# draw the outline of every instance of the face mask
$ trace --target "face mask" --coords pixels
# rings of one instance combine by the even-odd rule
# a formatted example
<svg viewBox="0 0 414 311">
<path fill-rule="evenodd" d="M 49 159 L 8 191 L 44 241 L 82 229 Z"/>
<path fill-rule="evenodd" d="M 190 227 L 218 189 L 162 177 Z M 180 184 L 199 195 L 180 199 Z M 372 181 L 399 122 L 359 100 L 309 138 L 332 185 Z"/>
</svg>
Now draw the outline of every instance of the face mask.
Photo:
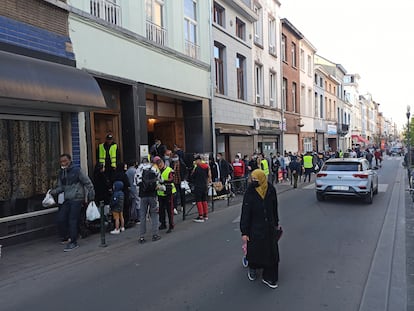
<svg viewBox="0 0 414 311">
<path fill-rule="evenodd" d="M 252 186 L 256 188 L 259 187 L 259 181 L 255 181 L 257 180 L 251 182 Z"/>
<path fill-rule="evenodd" d="M 173 162 L 178 161 L 179 158 L 178 157 L 174 157 L 173 159 L 172 157 L 172 161 L 175 161 Z"/>
<path fill-rule="evenodd" d="M 170 157 L 169 156 L 165 156 L 165 159 L 170 159 Z"/>
</svg>

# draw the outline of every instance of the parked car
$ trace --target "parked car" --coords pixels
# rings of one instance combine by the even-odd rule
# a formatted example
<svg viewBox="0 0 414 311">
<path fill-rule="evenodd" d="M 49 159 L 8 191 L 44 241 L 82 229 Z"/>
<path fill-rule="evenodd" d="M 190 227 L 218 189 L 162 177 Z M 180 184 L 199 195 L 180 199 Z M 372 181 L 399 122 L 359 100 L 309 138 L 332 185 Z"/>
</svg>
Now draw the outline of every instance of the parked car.
<svg viewBox="0 0 414 311">
<path fill-rule="evenodd" d="M 390 155 L 393 156 L 402 156 L 404 154 L 403 149 L 402 147 L 391 147 L 390 151 Z"/>
<path fill-rule="evenodd" d="M 326 161 L 316 176 L 315 185 L 317 201 L 323 201 L 328 196 L 334 196 L 357 197 L 361 198 L 367 203 L 371 204 L 373 201 L 373 196 L 378 193 L 378 176 L 375 170 L 369 168 L 369 162 L 364 158 L 334 158 Z"/>
</svg>

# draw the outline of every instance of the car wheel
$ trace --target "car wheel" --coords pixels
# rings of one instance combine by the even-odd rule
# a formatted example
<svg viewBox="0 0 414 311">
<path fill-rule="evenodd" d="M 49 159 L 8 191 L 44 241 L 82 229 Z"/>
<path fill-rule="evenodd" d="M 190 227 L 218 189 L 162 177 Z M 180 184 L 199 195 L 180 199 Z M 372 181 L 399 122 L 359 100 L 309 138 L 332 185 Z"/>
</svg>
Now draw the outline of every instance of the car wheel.
<svg viewBox="0 0 414 311">
<path fill-rule="evenodd" d="M 375 195 L 377 195 L 378 194 L 378 184 L 373 193 Z"/>
<path fill-rule="evenodd" d="M 317 192 L 316 195 L 317 200 L 320 201 L 324 201 L 324 196 L 320 193 Z"/>
<path fill-rule="evenodd" d="M 367 196 L 365 198 L 365 202 L 368 204 L 372 204 L 373 202 L 373 190 L 371 186 L 369 194 L 367 194 Z"/>
</svg>

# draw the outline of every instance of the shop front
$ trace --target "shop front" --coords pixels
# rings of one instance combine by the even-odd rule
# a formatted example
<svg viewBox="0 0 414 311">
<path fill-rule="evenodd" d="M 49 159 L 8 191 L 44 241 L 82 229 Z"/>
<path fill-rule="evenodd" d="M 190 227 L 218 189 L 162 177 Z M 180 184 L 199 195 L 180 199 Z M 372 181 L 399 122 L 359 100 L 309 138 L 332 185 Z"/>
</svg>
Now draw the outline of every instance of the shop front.
<svg viewBox="0 0 414 311">
<path fill-rule="evenodd" d="M 59 155 L 64 152 L 71 153 L 75 164 L 81 165 L 81 143 L 84 130 L 80 125 L 79 112 L 107 108 L 97 81 L 89 74 L 76 68 L 6 52 L 0 51 L 0 130 L 0 153 L 0 244 L 5 245 L 12 244 L 42 235 L 49 231 L 54 231 L 56 208 L 44 208 L 41 203 L 46 191 L 54 186 L 59 166 Z"/>
</svg>

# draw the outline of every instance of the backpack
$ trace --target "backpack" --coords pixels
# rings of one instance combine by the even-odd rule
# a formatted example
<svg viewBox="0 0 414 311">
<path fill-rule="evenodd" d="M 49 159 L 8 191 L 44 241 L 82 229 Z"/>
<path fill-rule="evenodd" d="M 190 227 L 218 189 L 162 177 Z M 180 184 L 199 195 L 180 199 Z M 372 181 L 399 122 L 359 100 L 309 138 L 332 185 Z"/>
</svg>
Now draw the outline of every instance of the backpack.
<svg viewBox="0 0 414 311">
<path fill-rule="evenodd" d="M 152 192 L 156 190 L 157 184 L 157 179 L 158 181 L 157 174 L 151 169 L 144 169 L 142 175 L 142 185 L 141 185 L 143 192 Z"/>
</svg>

